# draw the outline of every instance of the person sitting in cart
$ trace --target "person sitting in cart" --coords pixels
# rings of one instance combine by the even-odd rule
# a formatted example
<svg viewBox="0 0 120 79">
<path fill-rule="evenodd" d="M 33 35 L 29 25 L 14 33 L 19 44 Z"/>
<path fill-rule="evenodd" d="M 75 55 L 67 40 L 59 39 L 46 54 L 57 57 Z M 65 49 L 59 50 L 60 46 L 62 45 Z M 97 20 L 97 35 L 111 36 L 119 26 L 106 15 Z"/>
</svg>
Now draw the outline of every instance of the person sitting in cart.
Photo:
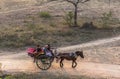
<svg viewBox="0 0 120 79">
<path fill-rule="evenodd" d="M 51 57 L 52 56 L 52 52 L 51 49 L 50 44 L 49 44 L 45 45 L 45 47 L 43 49 L 43 50 L 46 55 Z"/>
<path fill-rule="evenodd" d="M 40 45 L 37 45 L 36 50 L 34 53 L 35 58 L 36 57 L 40 55 L 40 54 L 44 54 L 44 53 L 41 48 Z"/>
<path fill-rule="evenodd" d="M 41 45 L 37 45 L 36 49 L 36 53 L 37 55 L 44 54 L 44 52 L 43 52 L 41 47 L 39 46 Z"/>
<path fill-rule="evenodd" d="M 42 54 L 44 54 L 44 52 L 43 52 L 41 47 L 39 46 L 41 45 L 37 45 L 36 47 L 36 51 L 34 53 L 34 63 L 36 61 L 36 57 L 37 57 Z"/>
</svg>

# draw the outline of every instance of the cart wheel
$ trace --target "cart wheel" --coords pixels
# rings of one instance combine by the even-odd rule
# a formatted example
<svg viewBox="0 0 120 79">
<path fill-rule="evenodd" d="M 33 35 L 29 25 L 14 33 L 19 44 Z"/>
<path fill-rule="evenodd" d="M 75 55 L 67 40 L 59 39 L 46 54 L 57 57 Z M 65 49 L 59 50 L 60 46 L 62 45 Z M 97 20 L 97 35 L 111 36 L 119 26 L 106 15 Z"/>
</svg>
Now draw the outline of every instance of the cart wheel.
<svg viewBox="0 0 120 79">
<path fill-rule="evenodd" d="M 41 69 L 42 70 L 48 70 L 51 66 L 51 61 L 47 58 L 43 58 L 41 59 L 37 59 L 36 62 L 37 67 Z"/>
</svg>

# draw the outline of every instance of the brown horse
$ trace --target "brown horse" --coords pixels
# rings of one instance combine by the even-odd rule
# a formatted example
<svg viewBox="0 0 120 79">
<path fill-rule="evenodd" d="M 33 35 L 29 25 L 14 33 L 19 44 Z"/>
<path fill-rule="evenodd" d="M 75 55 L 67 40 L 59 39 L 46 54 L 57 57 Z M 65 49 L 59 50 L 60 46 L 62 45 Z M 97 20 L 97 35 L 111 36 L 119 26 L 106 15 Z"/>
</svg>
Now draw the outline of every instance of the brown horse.
<svg viewBox="0 0 120 79">
<path fill-rule="evenodd" d="M 81 58 L 84 58 L 83 51 L 77 51 L 74 53 L 60 53 L 56 55 L 57 61 L 56 59 L 57 63 L 60 59 L 60 66 L 62 69 L 63 65 L 63 61 L 64 59 L 69 60 L 73 61 L 72 62 L 72 68 L 75 68 L 77 66 L 77 62 L 76 61 L 79 55 Z"/>
</svg>

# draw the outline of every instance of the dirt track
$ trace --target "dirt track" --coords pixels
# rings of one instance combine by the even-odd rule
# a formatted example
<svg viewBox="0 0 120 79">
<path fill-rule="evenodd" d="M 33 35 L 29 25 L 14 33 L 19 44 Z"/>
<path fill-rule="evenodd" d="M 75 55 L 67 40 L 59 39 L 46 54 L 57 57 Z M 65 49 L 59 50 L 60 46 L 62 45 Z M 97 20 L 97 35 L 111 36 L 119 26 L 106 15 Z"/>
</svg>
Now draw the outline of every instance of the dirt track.
<svg viewBox="0 0 120 79">
<path fill-rule="evenodd" d="M 102 77 L 110 79 L 120 79 L 120 59 L 119 61 L 120 57 L 120 53 L 118 52 L 120 48 L 119 47 L 118 45 L 117 47 L 112 46 L 115 48 L 117 48 L 114 51 L 117 52 L 118 56 L 117 58 L 113 58 L 113 59 L 109 57 L 106 57 L 112 59 L 112 60 L 114 59 L 113 63 L 114 62 L 117 62 L 117 64 L 112 63 L 113 62 L 108 63 L 107 62 L 110 60 L 104 60 L 105 62 L 106 63 L 97 62 L 92 62 L 90 59 L 90 57 L 88 57 L 88 60 L 87 57 L 88 56 L 90 55 L 85 54 L 86 58 L 84 60 L 79 58 L 78 57 L 77 63 L 78 61 L 78 66 L 74 69 L 71 68 L 71 62 L 69 61 L 65 61 L 64 63 L 65 65 L 63 69 L 60 68 L 58 63 L 53 63 L 51 68 L 47 71 L 46 72 L 50 72 L 53 73 L 58 74 L 62 73 L 60 74 L 73 75 L 84 75 L 92 77 Z M 1 67 L 2 71 L 3 71 L 11 73 L 16 72 L 44 72 L 44 71 L 39 70 L 35 64 L 34 64 L 32 59 L 29 57 L 27 55 L 25 51 L 22 51 L 19 53 L 6 55 L 7 53 L 0 56 L 1 60 L 0 59 L 0 63 L 2 63 L 2 69 Z M 59 52 L 61 49 L 61 51 L 66 50 L 66 51 L 69 50 L 67 51 L 73 50 L 77 50 L 81 48 L 83 49 L 87 47 L 93 47 L 93 48 L 97 46 L 101 45 L 100 47 L 104 44 L 106 43 L 107 44 L 115 43 L 120 40 L 120 37 L 114 37 L 116 38 L 112 38 L 100 40 L 84 44 L 80 45 L 73 46 L 61 48 L 59 48 Z M 109 52 L 106 54 L 110 54 L 109 53 L 111 49 L 112 50 L 113 50 L 111 46 L 108 50 Z M 97 57 L 100 57 L 96 55 L 101 55 L 98 53 L 97 52 L 95 56 Z M 85 52 L 89 52 L 89 50 L 87 49 L 86 48 Z M 99 59 L 99 58 L 96 60 L 94 61 L 102 61 L 100 60 Z M 107 49 L 107 48 L 103 49 L 99 49 L 101 50 L 103 50 Z M 91 52 L 92 52 L 92 50 L 90 51 Z M 101 58 L 103 59 L 105 58 Z M 92 59 L 92 56 L 91 57 Z"/>
</svg>

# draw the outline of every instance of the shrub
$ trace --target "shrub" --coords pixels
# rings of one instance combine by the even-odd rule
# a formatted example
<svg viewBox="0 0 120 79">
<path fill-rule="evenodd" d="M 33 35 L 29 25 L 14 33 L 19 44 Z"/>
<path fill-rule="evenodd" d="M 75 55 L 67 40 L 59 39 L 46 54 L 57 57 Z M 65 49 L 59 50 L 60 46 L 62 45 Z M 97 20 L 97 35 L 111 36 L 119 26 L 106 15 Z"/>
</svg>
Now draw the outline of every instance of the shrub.
<svg viewBox="0 0 120 79">
<path fill-rule="evenodd" d="M 3 79 L 16 79 L 12 76 L 7 76 Z"/>
<path fill-rule="evenodd" d="M 67 25 L 69 26 L 73 26 L 73 20 L 74 16 L 72 12 L 71 11 L 67 13 L 66 13 L 64 17 L 63 17 L 66 22 Z"/>
<path fill-rule="evenodd" d="M 103 13 L 102 17 L 101 18 L 103 27 L 106 28 L 108 28 L 110 24 L 111 20 L 112 22 L 113 16 L 111 11 L 108 13 Z"/>
<path fill-rule="evenodd" d="M 50 24 L 51 27 L 56 27 L 56 24 L 52 22 Z"/>
<path fill-rule="evenodd" d="M 39 16 L 42 18 L 48 19 L 46 18 L 51 18 L 51 16 L 49 12 L 39 12 Z"/>
</svg>

